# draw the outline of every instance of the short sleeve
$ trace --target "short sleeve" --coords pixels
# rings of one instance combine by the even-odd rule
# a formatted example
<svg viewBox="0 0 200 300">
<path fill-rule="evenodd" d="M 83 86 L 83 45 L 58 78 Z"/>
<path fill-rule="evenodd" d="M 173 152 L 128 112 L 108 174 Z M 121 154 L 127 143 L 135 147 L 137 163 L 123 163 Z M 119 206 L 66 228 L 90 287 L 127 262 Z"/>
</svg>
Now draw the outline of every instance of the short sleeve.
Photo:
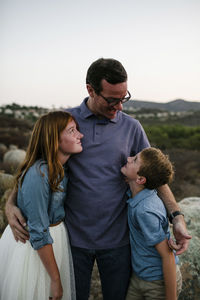
<svg viewBox="0 0 200 300">
<path fill-rule="evenodd" d="M 143 149 L 151 147 L 145 132 L 142 126 L 138 120 L 137 122 L 137 126 L 136 130 L 135 135 L 133 146 L 131 151 L 131 155 L 135 155 L 143 150 Z"/>
<path fill-rule="evenodd" d="M 142 232 L 145 243 L 149 246 L 153 246 L 157 244 L 166 239 L 166 235 L 163 228 L 162 223 L 163 223 L 163 219 L 158 213 L 150 211 L 147 210 L 140 213 L 137 217 L 137 221 Z"/>
</svg>

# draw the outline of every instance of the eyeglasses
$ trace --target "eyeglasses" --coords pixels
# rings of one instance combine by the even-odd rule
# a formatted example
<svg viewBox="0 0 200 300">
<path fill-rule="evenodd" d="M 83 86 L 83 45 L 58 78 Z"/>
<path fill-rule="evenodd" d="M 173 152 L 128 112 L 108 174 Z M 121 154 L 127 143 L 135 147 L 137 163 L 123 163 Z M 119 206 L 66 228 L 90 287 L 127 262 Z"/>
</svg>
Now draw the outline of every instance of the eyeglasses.
<svg viewBox="0 0 200 300">
<path fill-rule="evenodd" d="M 99 94 L 110 106 L 114 106 L 118 104 L 120 103 L 118 102 L 124 103 L 130 100 L 131 96 L 130 92 L 128 90 L 127 92 L 127 96 L 126 96 L 123 98 L 108 98 L 104 97 L 100 92 Z"/>
</svg>

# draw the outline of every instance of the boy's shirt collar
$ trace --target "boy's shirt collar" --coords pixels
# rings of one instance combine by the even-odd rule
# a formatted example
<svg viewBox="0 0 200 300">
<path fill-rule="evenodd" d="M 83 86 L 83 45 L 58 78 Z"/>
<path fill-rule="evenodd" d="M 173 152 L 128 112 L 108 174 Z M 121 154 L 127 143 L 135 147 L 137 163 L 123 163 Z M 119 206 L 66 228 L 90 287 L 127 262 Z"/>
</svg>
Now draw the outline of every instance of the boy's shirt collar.
<svg viewBox="0 0 200 300">
<path fill-rule="evenodd" d="M 127 201 L 128 204 L 132 207 L 136 207 L 139 203 L 142 200 L 146 198 L 151 197 L 155 192 L 157 195 L 157 191 L 153 189 L 154 190 L 146 189 L 146 188 L 144 189 L 138 193 L 133 197 L 132 196 L 130 188 L 127 192 L 127 194 L 129 198 Z"/>
</svg>

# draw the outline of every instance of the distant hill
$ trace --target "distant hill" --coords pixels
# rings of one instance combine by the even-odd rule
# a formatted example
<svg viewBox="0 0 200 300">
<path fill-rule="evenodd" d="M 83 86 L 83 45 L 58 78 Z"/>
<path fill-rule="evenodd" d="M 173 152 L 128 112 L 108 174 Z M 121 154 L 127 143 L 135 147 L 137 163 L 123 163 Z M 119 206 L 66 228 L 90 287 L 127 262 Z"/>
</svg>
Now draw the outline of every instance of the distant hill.
<svg viewBox="0 0 200 300">
<path fill-rule="evenodd" d="M 179 112 L 186 111 L 200 111 L 200 102 L 195 102 L 179 99 L 165 103 L 155 102 L 145 101 L 135 100 L 131 100 L 123 104 L 124 110 L 137 110 L 143 108 L 148 109 L 152 109 L 167 111 Z"/>
</svg>

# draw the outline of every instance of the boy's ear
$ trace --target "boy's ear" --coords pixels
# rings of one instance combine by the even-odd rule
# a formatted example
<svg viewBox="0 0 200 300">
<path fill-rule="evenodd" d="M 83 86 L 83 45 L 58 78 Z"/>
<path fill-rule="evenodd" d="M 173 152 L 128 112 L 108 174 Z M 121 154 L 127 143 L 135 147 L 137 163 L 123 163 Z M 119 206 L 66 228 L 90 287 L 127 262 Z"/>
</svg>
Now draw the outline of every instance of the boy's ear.
<svg viewBox="0 0 200 300">
<path fill-rule="evenodd" d="M 146 178 L 143 176 L 138 176 L 137 180 L 136 178 L 136 183 L 142 185 L 144 185 L 146 182 Z"/>
</svg>

